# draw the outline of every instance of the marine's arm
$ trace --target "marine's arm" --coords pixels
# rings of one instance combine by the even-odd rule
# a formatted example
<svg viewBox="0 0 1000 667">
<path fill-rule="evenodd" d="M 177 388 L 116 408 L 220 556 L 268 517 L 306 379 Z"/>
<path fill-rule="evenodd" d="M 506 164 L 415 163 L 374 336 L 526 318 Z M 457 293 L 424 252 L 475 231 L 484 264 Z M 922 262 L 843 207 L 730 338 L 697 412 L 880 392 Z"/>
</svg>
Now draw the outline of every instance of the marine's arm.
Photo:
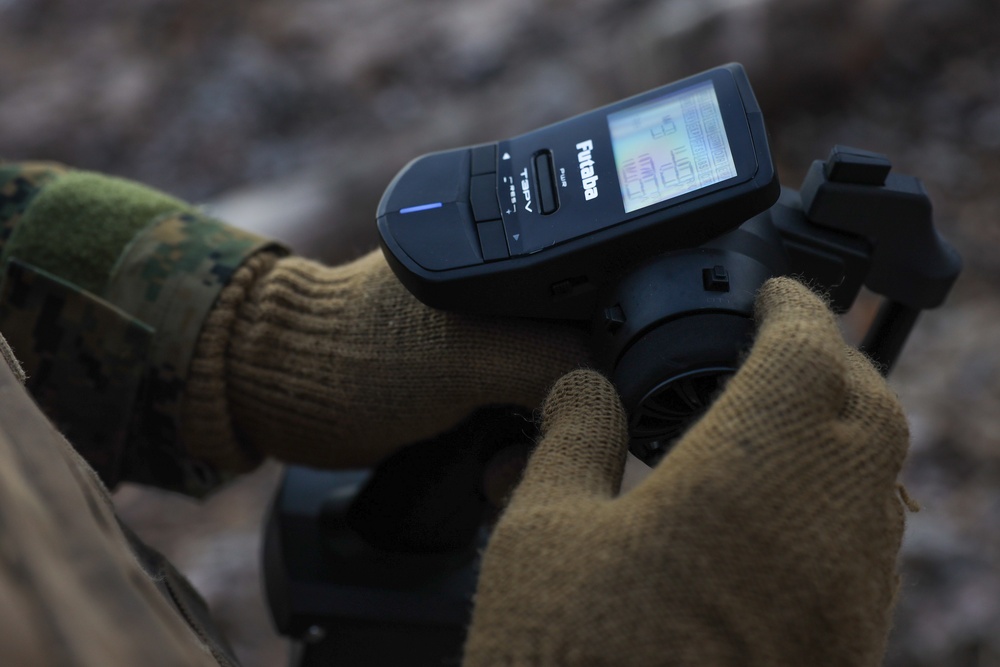
<svg viewBox="0 0 1000 667">
<path fill-rule="evenodd" d="M 377 252 L 338 268 L 290 256 L 281 247 L 212 220 L 187 204 L 133 183 L 51 165 L 7 165 L 0 174 L 0 213 L 3 217 L 0 256 L 0 327 L 27 369 L 29 388 L 108 481 L 125 478 L 200 494 L 209 490 L 227 475 L 251 468 L 265 455 L 316 465 L 370 465 L 397 446 L 443 431 L 480 405 L 499 402 L 538 406 L 551 382 L 586 358 L 583 335 L 563 326 L 468 317 L 434 311 L 420 304 L 400 285 Z"/>
</svg>

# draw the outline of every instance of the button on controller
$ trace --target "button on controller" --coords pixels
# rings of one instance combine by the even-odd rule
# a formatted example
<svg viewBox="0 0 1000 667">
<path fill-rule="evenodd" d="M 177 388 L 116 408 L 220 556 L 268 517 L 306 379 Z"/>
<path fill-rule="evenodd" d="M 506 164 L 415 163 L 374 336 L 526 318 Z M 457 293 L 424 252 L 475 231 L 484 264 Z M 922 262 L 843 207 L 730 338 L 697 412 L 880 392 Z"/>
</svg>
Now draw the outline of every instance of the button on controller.
<svg viewBox="0 0 1000 667">
<path fill-rule="evenodd" d="M 497 197 L 496 180 L 496 173 L 486 173 L 472 176 L 470 184 L 470 201 L 475 221 L 479 223 L 491 220 L 497 220 L 501 218 L 501 213 Z"/>
<path fill-rule="evenodd" d="M 469 201 L 476 224 L 476 228 L 484 261 L 495 261 L 509 257 L 506 236 L 497 195 L 496 150 L 496 144 L 488 144 L 472 148 L 471 156 Z"/>
<path fill-rule="evenodd" d="M 539 195 L 541 214 L 547 215 L 555 212 L 559 207 L 559 201 L 554 172 L 552 154 L 549 150 L 539 152 L 535 155 L 533 161 L 537 187 Z"/>
<path fill-rule="evenodd" d="M 484 174 L 496 171 L 496 144 L 485 144 L 476 146 L 471 149 L 471 174 L 474 175 Z"/>
</svg>

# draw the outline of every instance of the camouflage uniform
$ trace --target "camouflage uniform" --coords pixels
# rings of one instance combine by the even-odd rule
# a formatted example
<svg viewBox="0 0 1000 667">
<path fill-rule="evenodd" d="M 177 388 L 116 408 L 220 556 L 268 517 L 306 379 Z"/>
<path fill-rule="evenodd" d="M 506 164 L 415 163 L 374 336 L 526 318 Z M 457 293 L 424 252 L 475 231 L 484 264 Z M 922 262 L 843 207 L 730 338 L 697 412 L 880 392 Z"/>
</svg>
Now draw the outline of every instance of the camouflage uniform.
<svg viewBox="0 0 1000 667">
<path fill-rule="evenodd" d="M 24 376 L 1 335 L 0 340 L 0 546 L 0 665 L 127 665 L 211 667 L 235 667 L 238 663 L 223 637 L 213 629 L 206 605 L 190 585 L 162 556 L 142 543 L 117 519 L 105 488 L 91 468 L 46 419 L 21 385 Z"/>
<path fill-rule="evenodd" d="M 152 220 L 133 237 L 115 263 L 99 294 L 75 285 L 4 250 L 26 210 L 40 190 L 68 171 L 62 166 L 45 164 L 4 166 L 0 173 L 0 328 L 25 368 L 28 388 L 45 411 L 110 487 L 125 479 L 202 497 L 227 478 L 227 474 L 189 456 L 179 437 L 179 410 L 187 372 L 205 316 L 233 273 L 248 257 L 259 252 L 285 253 L 278 245 L 190 210 L 171 211 Z"/>
<path fill-rule="evenodd" d="M 190 457 L 179 437 L 180 401 L 202 323 L 231 275 L 249 256 L 264 251 L 283 255 L 284 249 L 186 208 L 155 217 L 131 237 L 100 289 L 87 289 L 19 257 L 12 240 L 25 224 L 26 211 L 41 191 L 72 171 L 55 164 L 0 165 L 0 481 L 0 622 L 6 629 L 0 645 L 0 664 L 62 664 L 237 665 L 231 650 L 210 621 L 206 605 L 194 589 L 162 556 L 139 541 L 116 517 L 105 487 L 127 479 L 196 495 L 206 494 L 228 475 Z M 29 398 L 20 384 L 25 383 L 36 402 Z M 47 422 L 36 403 L 59 430 Z"/>
</svg>

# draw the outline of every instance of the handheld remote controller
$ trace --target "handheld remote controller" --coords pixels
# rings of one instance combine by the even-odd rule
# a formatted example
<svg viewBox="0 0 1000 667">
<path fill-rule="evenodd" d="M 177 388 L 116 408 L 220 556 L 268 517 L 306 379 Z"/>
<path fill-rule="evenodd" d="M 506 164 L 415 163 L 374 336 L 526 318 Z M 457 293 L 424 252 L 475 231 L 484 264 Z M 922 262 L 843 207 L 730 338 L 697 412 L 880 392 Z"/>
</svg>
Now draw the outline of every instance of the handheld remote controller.
<svg viewBox="0 0 1000 667">
<path fill-rule="evenodd" d="M 799 192 L 781 187 L 772 162 L 762 115 L 742 66 L 732 63 L 508 140 L 422 156 L 405 167 L 389 185 L 378 206 L 377 221 L 384 253 L 400 280 L 417 298 L 436 308 L 500 315 L 592 321 L 594 359 L 615 383 L 629 412 L 633 454 L 654 464 L 686 426 L 706 409 L 752 339 L 754 295 L 769 276 L 794 275 L 827 292 L 835 309 L 845 312 L 864 284 L 889 300 L 862 346 L 888 373 L 921 309 L 940 305 L 958 274 L 961 261 L 933 227 L 930 202 L 918 179 L 893 173 L 884 155 L 836 146 L 826 162 L 814 162 Z"/>
<path fill-rule="evenodd" d="M 505 141 L 426 155 L 408 164 L 389 185 L 377 209 L 378 228 L 386 255 L 403 283 L 420 299 L 434 307 L 534 317 L 590 319 L 594 306 L 595 290 L 646 258 L 671 250 L 694 247 L 730 230 L 773 205 L 780 189 L 767 144 L 763 120 L 743 68 L 733 63 Z"/>
</svg>

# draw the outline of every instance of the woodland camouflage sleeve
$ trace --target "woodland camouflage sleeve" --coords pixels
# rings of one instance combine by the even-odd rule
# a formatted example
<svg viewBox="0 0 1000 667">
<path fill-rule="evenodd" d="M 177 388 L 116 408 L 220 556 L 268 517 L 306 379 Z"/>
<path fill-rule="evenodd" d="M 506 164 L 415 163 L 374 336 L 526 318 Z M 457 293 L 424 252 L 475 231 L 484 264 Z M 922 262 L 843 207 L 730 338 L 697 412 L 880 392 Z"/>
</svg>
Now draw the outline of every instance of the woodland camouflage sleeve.
<svg viewBox="0 0 1000 667">
<path fill-rule="evenodd" d="M 189 456 L 179 435 L 179 412 L 188 370 L 202 324 L 233 272 L 248 258 L 259 252 L 285 253 L 277 244 L 211 219 L 192 207 L 135 184 L 52 165 L 5 165 L 0 168 L 0 328 L 25 370 L 28 388 L 52 420 L 111 487 L 124 479 L 202 496 L 223 481 L 227 474 Z"/>
</svg>

